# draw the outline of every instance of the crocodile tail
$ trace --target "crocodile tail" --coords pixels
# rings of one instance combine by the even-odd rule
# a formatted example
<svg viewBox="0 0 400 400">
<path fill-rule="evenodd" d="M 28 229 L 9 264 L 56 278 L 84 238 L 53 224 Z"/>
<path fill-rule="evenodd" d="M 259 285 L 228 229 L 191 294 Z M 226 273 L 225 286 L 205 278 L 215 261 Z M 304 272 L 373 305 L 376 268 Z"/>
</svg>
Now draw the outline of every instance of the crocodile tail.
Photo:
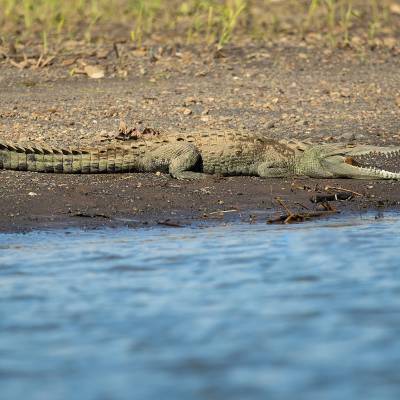
<svg viewBox="0 0 400 400">
<path fill-rule="evenodd" d="M 136 170 L 134 156 L 133 152 L 128 148 L 112 146 L 96 149 L 63 149 L 51 148 L 34 145 L 22 145 L 0 141 L 0 169 L 39 172 L 64 173 L 105 173 L 128 172 Z"/>
</svg>

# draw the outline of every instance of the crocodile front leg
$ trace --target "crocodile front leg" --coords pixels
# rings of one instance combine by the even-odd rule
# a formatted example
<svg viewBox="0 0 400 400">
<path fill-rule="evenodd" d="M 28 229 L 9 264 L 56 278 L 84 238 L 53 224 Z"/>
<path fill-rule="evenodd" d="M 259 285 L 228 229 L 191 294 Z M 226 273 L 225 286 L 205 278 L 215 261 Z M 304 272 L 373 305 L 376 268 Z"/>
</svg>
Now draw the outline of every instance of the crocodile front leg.
<svg viewBox="0 0 400 400">
<path fill-rule="evenodd" d="M 263 178 L 283 178 L 292 175 L 288 170 L 288 168 L 277 166 L 275 165 L 277 164 L 272 164 L 269 162 L 263 162 L 258 166 L 257 170 L 258 176 L 259 176 Z"/>
</svg>

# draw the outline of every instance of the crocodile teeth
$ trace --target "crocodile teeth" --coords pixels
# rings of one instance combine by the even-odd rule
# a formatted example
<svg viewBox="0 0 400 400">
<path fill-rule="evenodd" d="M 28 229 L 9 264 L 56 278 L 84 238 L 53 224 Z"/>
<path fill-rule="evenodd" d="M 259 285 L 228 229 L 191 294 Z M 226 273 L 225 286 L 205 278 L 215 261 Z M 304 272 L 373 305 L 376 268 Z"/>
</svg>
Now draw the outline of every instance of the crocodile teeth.
<svg viewBox="0 0 400 400">
<path fill-rule="evenodd" d="M 361 171 L 365 172 L 366 174 L 371 176 L 372 179 L 375 175 L 375 177 L 379 177 L 385 179 L 391 179 L 400 180 L 400 173 L 397 173 L 384 170 L 370 167 L 355 167 L 357 168 Z"/>
<path fill-rule="evenodd" d="M 399 179 L 400 167 L 400 152 L 397 150 L 390 150 L 386 151 L 372 150 L 372 151 L 361 154 L 356 155 L 351 158 L 353 165 L 358 167 L 369 171 L 380 176 L 388 178 Z"/>
<path fill-rule="evenodd" d="M 371 168 L 370 171 L 386 179 L 400 179 L 400 174 L 384 170 L 382 170 Z"/>
</svg>

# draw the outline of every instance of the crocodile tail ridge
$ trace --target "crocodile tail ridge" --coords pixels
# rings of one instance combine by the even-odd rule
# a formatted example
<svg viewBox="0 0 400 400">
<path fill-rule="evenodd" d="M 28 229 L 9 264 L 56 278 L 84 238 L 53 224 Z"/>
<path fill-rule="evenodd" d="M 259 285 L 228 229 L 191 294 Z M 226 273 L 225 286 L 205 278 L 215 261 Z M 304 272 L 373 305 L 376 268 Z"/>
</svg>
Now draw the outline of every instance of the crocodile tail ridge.
<svg viewBox="0 0 400 400">
<path fill-rule="evenodd" d="M 129 147 L 113 146 L 103 147 L 92 149 L 60 149 L 32 144 L 24 145 L 17 143 L 13 143 L 0 140 L 0 169 L 23 171 L 61 173 L 105 173 L 128 172 L 135 170 L 135 161 L 133 152 Z"/>
</svg>

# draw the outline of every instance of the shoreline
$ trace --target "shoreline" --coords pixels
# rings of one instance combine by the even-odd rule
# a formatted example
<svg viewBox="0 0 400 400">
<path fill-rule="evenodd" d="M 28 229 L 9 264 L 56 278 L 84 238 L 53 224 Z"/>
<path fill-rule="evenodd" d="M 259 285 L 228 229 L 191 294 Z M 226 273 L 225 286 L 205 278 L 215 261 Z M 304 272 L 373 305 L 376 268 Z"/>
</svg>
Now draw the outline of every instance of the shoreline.
<svg viewBox="0 0 400 400">
<path fill-rule="evenodd" d="M 166 175 L 145 174 L 74 175 L 42 174 L 26 172 L 2 171 L 0 175 L 2 190 L 0 194 L 0 232 L 25 232 L 31 230 L 76 227 L 87 229 L 106 227 L 148 227 L 160 225 L 175 227 L 191 225 L 209 221 L 218 222 L 231 222 L 236 221 L 253 223 L 258 222 L 265 223 L 270 219 L 275 220 L 286 212 L 282 204 L 294 213 L 305 214 L 327 210 L 320 204 L 312 203 L 311 199 L 317 195 L 323 196 L 344 190 L 358 195 L 351 195 L 349 199 L 340 201 L 329 201 L 329 207 L 341 213 L 376 211 L 393 211 L 400 210 L 400 189 L 396 181 L 364 181 L 344 179 L 316 179 L 304 178 L 282 179 L 264 179 L 253 177 L 210 177 L 200 182 L 190 181 L 178 181 Z M 329 217 L 329 211 L 323 218 Z"/>
</svg>

